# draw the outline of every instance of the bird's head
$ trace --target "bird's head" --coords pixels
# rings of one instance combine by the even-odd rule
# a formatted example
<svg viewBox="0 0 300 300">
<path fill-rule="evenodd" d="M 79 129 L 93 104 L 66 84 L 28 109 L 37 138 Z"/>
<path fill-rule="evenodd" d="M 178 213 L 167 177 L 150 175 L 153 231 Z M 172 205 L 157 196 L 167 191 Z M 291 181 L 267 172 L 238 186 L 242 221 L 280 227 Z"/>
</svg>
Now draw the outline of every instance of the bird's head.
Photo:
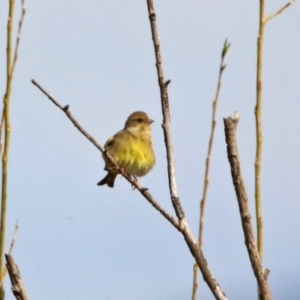
<svg viewBox="0 0 300 300">
<path fill-rule="evenodd" d="M 141 111 L 136 111 L 138 112 L 133 112 L 127 119 L 126 123 L 125 124 L 125 129 L 136 130 L 134 131 L 139 131 L 143 132 L 144 131 L 148 132 L 151 131 L 151 127 L 150 126 L 154 121 L 150 119 L 146 113 Z"/>
</svg>

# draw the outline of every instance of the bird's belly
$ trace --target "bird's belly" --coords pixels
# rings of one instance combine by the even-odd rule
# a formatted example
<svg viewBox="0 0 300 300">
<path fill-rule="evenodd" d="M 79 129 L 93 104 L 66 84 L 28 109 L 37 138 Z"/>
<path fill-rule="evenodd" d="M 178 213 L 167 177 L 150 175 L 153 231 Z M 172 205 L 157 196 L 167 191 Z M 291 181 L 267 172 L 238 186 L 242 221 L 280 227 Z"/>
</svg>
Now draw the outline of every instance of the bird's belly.
<svg viewBox="0 0 300 300">
<path fill-rule="evenodd" d="M 118 157 L 117 162 L 119 166 L 123 168 L 128 173 L 140 177 L 146 175 L 152 168 L 155 162 L 154 154 L 151 146 L 147 145 L 144 145 L 144 143 L 140 143 L 135 147 L 131 147 L 124 150 L 122 154 Z"/>
</svg>

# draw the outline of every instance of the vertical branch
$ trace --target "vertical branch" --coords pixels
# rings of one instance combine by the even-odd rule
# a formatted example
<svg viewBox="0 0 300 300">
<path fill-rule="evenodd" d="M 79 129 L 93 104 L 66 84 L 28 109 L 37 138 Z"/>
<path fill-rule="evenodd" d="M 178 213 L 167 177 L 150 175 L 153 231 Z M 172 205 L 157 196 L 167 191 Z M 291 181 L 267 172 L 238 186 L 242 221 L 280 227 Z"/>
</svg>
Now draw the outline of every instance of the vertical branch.
<svg viewBox="0 0 300 300">
<path fill-rule="evenodd" d="M 264 7 L 265 5 L 264 0 L 260 0 L 259 11 L 259 30 L 257 42 L 257 64 L 256 87 L 256 105 L 255 110 L 256 132 L 256 146 L 255 169 L 255 198 L 256 214 L 257 236 L 257 245 L 259 254 L 262 260 L 263 252 L 263 221 L 262 214 L 261 191 L 261 166 L 262 144 L 263 140 L 262 131 L 261 108 L 262 104 L 262 74 L 263 44 L 265 24 L 264 19 Z"/>
<path fill-rule="evenodd" d="M 14 4 L 15 4 L 14 0 L 9 0 L 9 11 L 7 25 L 7 38 L 6 61 L 6 89 L 4 97 L 4 131 L 5 135 L 4 140 L 4 149 L 2 157 L 2 185 L 1 204 L 0 239 L 0 272 L 2 273 L 4 266 L 4 258 L 5 236 L 6 216 L 7 194 L 7 182 L 8 164 L 8 160 L 10 137 L 10 130 L 11 132 L 10 123 L 9 108 L 11 92 L 12 80 L 12 42 L 12 28 L 13 20 Z"/>
<path fill-rule="evenodd" d="M 280 14 L 286 9 L 292 5 L 296 0 L 291 0 L 276 12 L 264 18 L 265 12 L 265 0 L 259 0 L 259 30 L 257 42 L 257 62 L 256 85 L 256 103 L 255 110 L 256 132 L 256 146 L 255 169 L 255 199 L 256 213 L 257 235 L 257 245 L 258 249 L 261 259 L 263 258 L 263 222 L 262 211 L 261 188 L 261 170 L 262 148 L 263 139 L 262 130 L 262 75 L 263 53 L 263 46 L 265 26 L 267 22 Z"/>
<path fill-rule="evenodd" d="M 173 206 L 175 210 L 176 214 L 179 219 L 182 219 L 184 216 L 179 200 L 177 189 L 175 173 L 175 162 L 173 149 L 170 128 L 170 114 L 168 94 L 168 86 L 171 81 L 165 81 L 164 76 L 162 65 L 162 58 L 160 50 L 160 45 L 158 33 L 156 23 L 156 16 L 154 8 L 153 0 L 147 0 L 148 9 L 152 36 L 155 54 L 156 62 L 156 66 L 161 97 L 162 112 L 163 116 L 163 122 L 162 126 L 164 134 L 167 156 L 168 171 L 169 187 Z"/>
<path fill-rule="evenodd" d="M 212 149 L 215 131 L 216 125 L 216 117 L 217 107 L 221 86 L 222 74 L 226 67 L 224 64 L 224 60 L 227 52 L 231 44 L 225 40 L 222 51 L 221 56 L 221 61 L 219 71 L 218 81 L 217 85 L 216 94 L 212 104 L 212 114 L 211 131 L 208 146 L 205 168 L 203 191 L 200 207 L 200 213 L 199 232 L 198 243 L 199 247 L 202 247 L 202 243 L 204 222 L 204 216 L 206 200 L 207 192 L 209 184 L 209 172 L 210 160 Z"/>
<path fill-rule="evenodd" d="M 21 33 L 23 25 L 23 23 L 26 11 L 25 6 L 25 0 L 21 0 L 21 16 L 18 25 L 18 30 L 16 39 L 14 55 L 12 65 L 11 72 L 13 75 L 15 67 L 18 57 L 18 53 L 21 37 Z"/>
<path fill-rule="evenodd" d="M 147 0 L 147 4 L 151 29 L 156 61 L 156 66 L 161 97 L 161 101 L 163 117 L 163 129 L 165 141 L 167 156 L 168 171 L 169 187 L 173 206 L 179 221 L 179 225 L 178 229 L 183 235 L 185 240 L 201 271 L 204 279 L 205 280 L 216 299 L 224 300 L 227 298 L 210 271 L 207 263 L 201 250 L 198 246 L 191 232 L 184 216 L 184 213 L 181 206 L 177 191 L 175 172 L 175 166 L 173 149 L 171 137 L 170 124 L 170 114 L 167 88 L 170 82 L 170 80 L 165 81 L 162 66 L 162 58 L 160 50 L 160 45 L 156 21 L 156 16 L 154 8 L 153 0 Z"/>
<path fill-rule="evenodd" d="M 209 174 L 210 160 L 212 149 L 216 124 L 216 114 L 218 101 L 221 88 L 222 74 L 226 67 L 224 61 L 226 54 L 229 49 L 230 45 L 226 39 L 223 46 L 221 54 L 221 60 L 220 65 L 217 85 L 215 97 L 212 104 L 212 117 L 210 137 L 209 140 L 206 160 L 204 178 L 202 198 L 200 204 L 200 218 L 199 223 L 198 242 L 198 246 L 202 249 L 203 239 L 204 216 L 206 201 L 207 192 L 209 185 Z M 198 284 L 198 269 L 196 261 L 193 267 L 193 281 L 192 300 L 196 299 Z"/>
<path fill-rule="evenodd" d="M 7 189 L 8 167 L 8 163 L 10 140 L 10 134 L 11 130 L 10 121 L 10 101 L 13 77 L 15 66 L 17 61 L 20 39 L 21 31 L 25 14 L 24 0 L 21 0 L 22 12 L 19 23 L 17 36 L 14 55 L 13 56 L 12 43 L 12 31 L 14 12 L 15 0 L 9 0 L 9 7 L 7 25 L 7 37 L 6 60 L 6 88 L 3 101 L 3 111 L 0 128 L 0 142 L 2 141 L 1 138 L 2 131 L 4 125 L 4 148 L 2 156 L 2 180 L 1 203 L 0 237 L 0 274 L 2 274 L 4 267 L 4 255 L 5 241 L 6 219 L 7 197 Z M 2 298 L 2 292 L 0 298 Z"/>
<path fill-rule="evenodd" d="M 262 210 L 261 187 L 261 172 L 262 150 L 263 137 L 262 130 L 262 81 L 263 47 L 264 36 L 265 26 L 267 22 L 280 14 L 287 8 L 295 2 L 295 0 L 290 1 L 280 9 L 274 13 L 264 18 L 265 12 L 265 0 L 259 0 L 259 29 L 257 41 L 257 62 L 256 85 L 256 103 L 255 110 L 256 132 L 256 146 L 255 169 L 255 199 L 256 215 L 257 237 L 257 245 L 258 251 L 261 261 L 263 260 L 263 221 Z"/>
</svg>

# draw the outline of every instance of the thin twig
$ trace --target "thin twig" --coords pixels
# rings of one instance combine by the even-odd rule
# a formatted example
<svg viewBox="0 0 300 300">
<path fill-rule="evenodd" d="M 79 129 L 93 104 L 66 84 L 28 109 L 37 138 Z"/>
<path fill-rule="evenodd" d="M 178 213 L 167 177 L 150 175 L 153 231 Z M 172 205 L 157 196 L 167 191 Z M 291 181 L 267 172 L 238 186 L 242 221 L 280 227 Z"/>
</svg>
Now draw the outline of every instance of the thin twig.
<svg viewBox="0 0 300 300">
<path fill-rule="evenodd" d="M 15 263 L 13 257 L 9 254 L 5 254 L 6 262 L 7 269 L 9 274 L 12 286 L 11 289 L 14 295 L 17 300 L 29 300 L 21 278 L 21 275 L 17 265 Z"/>
<path fill-rule="evenodd" d="M 81 126 L 72 115 L 70 112 L 69 107 L 69 105 L 62 106 L 57 100 L 53 97 L 33 79 L 30 81 L 43 93 L 48 97 L 48 99 L 52 101 L 54 105 L 55 105 L 63 111 L 67 116 L 73 124 L 86 138 L 92 142 L 97 149 L 103 154 L 105 154 L 105 152 L 104 148 L 100 146 L 92 136 L 85 130 L 81 127 Z"/>
<path fill-rule="evenodd" d="M 17 38 L 16 39 L 15 49 L 13 61 L 12 68 L 11 72 L 13 73 L 14 71 L 18 56 L 18 52 L 20 43 L 22 27 L 23 27 L 23 23 L 26 11 L 25 6 L 25 0 L 21 0 L 21 2 L 22 10 L 21 15 L 18 26 Z"/>
<path fill-rule="evenodd" d="M 199 286 L 198 281 L 199 268 L 197 262 L 195 262 L 193 266 L 193 280 L 192 291 L 192 295 L 191 299 L 194 300 L 196 300 L 197 297 L 198 287 Z"/>
<path fill-rule="evenodd" d="M 203 188 L 203 192 L 201 202 L 200 209 L 200 213 L 199 232 L 198 243 L 199 247 L 202 247 L 203 228 L 204 224 L 204 216 L 206 200 L 207 192 L 209 184 L 209 174 L 210 160 L 216 125 L 216 115 L 217 107 L 221 86 L 222 74 L 226 67 L 224 64 L 224 60 L 227 52 L 229 50 L 230 44 L 225 40 L 222 51 L 221 57 L 221 61 L 219 70 L 218 81 L 217 85 L 216 94 L 212 104 L 212 117 L 210 137 L 209 140 L 206 160 L 205 169 Z"/>
<path fill-rule="evenodd" d="M 262 69 L 263 51 L 264 31 L 265 27 L 264 18 L 264 0 L 260 0 L 259 19 L 259 30 L 257 42 L 257 61 L 256 84 L 256 105 L 255 110 L 256 132 L 256 146 L 255 169 L 255 199 L 256 215 L 257 237 L 257 244 L 258 250 L 261 260 L 263 259 L 263 222 L 262 211 L 261 188 L 261 169 L 262 147 L 263 140 L 262 129 L 262 114 L 261 110 L 262 106 Z"/>
<path fill-rule="evenodd" d="M 10 256 L 12 253 L 12 251 L 14 247 L 15 243 L 19 228 L 18 221 L 17 219 L 13 235 L 11 242 L 10 248 L 9 251 Z"/>
<path fill-rule="evenodd" d="M 162 57 L 160 49 L 160 44 L 156 22 L 156 16 L 154 8 L 153 0 L 147 0 L 148 11 L 151 29 L 153 44 L 155 53 L 157 74 L 158 76 L 158 81 L 160 90 L 162 111 L 163 117 L 163 122 L 162 126 L 164 135 L 166 149 L 168 169 L 169 188 L 172 202 L 174 208 L 177 216 L 180 221 L 184 216 L 183 211 L 181 207 L 177 190 L 175 171 L 175 162 L 173 149 L 171 136 L 170 123 L 170 113 L 168 95 L 168 86 L 171 80 L 165 81 L 163 69 L 162 64 Z"/>
<path fill-rule="evenodd" d="M 219 286 L 208 267 L 207 263 L 201 250 L 198 246 L 192 235 L 190 230 L 184 218 L 179 222 L 172 216 L 162 208 L 146 189 L 141 187 L 137 186 L 135 181 L 126 173 L 122 175 L 134 186 L 147 199 L 149 203 L 165 217 L 176 229 L 182 233 L 192 254 L 196 260 L 205 280 L 208 284 L 214 295 L 216 299 L 221 300 L 226 300 L 226 297 Z M 107 157 L 115 168 L 119 170 L 113 159 L 109 156 L 90 134 L 88 134 L 71 114 L 69 110 L 69 106 L 67 105 L 64 107 L 61 105 L 46 91 L 34 80 L 30 81 L 45 94 L 56 106 L 62 110 L 79 131 L 99 150 Z"/>
<path fill-rule="evenodd" d="M 32 78 L 31 82 L 43 93 L 47 96 L 49 100 L 51 100 L 53 104 L 57 106 L 60 110 L 64 112 L 65 114 L 74 125 L 93 145 L 104 155 L 109 159 L 115 169 L 119 172 L 119 169 L 113 158 L 105 151 L 103 147 L 99 145 L 95 139 L 81 126 L 71 113 L 69 109 L 69 105 L 63 106 L 53 97 L 34 80 Z M 122 176 L 134 186 L 150 203 L 154 207 L 174 226 L 179 230 L 179 223 L 174 219 L 172 215 L 162 208 L 146 189 L 137 185 L 136 180 L 127 174 L 122 172 Z"/>
<path fill-rule="evenodd" d="M 253 229 L 251 223 L 251 215 L 248 206 L 248 198 L 239 160 L 236 138 L 236 129 L 240 118 L 238 113 L 234 113 L 233 115 L 227 118 L 224 118 L 225 135 L 226 139 L 228 159 L 230 164 L 232 179 L 238 202 L 242 225 L 244 233 L 246 246 L 254 273 L 256 277 L 259 290 L 260 299 L 265 300 L 271 300 L 271 294 L 267 279 L 266 271 L 263 268 L 262 263 L 255 241 Z"/>
<path fill-rule="evenodd" d="M 274 13 L 268 16 L 264 19 L 264 23 L 268 22 L 269 21 L 273 18 L 280 14 L 286 9 L 290 6 L 295 3 L 296 0 L 291 0 L 280 9 Z"/>
<path fill-rule="evenodd" d="M 26 10 L 25 7 L 25 0 L 21 0 L 22 11 L 18 26 L 17 38 L 16 39 L 14 56 L 12 65 L 10 73 L 13 74 L 17 60 L 18 56 L 19 44 L 20 46 L 21 32 L 22 28 Z M 3 108 L 0 126 L 0 155 L 2 152 L 2 133 L 4 126 L 4 116 L 5 110 L 3 106 Z"/>
<path fill-rule="evenodd" d="M 211 129 L 206 159 L 204 178 L 202 198 L 200 202 L 200 216 L 199 221 L 198 242 L 198 246 L 202 249 L 203 239 L 204 217 L 206 201 L 207 192 L 209 185 L 209 173 L 210 161 L 213 143 L 215 130 L 216 126 L 216 118 L 217 106 L 220 92 L 221 88 L 222 74 L 226 67 L 224 63 L 225 58 L 230 46 L 230 42 L 229 44 L 226 38 L 223 46 L 221 54 L 221 60 L 219 70 L 217 85 L 215 97 L 212 103 L 212 112 Z M 193 267 L 193 281 L 192 300 L 196 300 L 198 285 L 198 268 L 196 262 Z"/>
</svg>

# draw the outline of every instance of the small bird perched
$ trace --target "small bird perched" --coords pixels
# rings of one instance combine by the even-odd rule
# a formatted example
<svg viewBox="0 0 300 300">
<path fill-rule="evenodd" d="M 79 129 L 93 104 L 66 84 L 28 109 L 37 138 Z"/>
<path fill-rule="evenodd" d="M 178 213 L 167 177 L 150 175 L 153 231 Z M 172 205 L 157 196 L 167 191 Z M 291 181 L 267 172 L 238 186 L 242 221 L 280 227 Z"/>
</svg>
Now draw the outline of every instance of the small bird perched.
<svg viewBox="0 0 300 300">
<path fill-rule="evenodd" d="M 119 131 L 113 136 L 108 139 L 104 146 L 104 148 L 108 154 L 112 156 L 121 170 L 135 177 L 140 177 L 146 175 L 153 167 L 155 163 L 155 156 L 152 148 L 151 129 L 150 125 L 154 122 L 149 118 L 146 113 L 141 111 L 137 111 L 132 113 L 127 119 L 123 130 Z M 107 185 L 112 188 L 114 184 L 115 179 L 118 174 L 117 170 L 109 169 L 111 164 L 104 155 L 102 155 L 106 165 L 104 169 L 108 171 L 107 175 L 97 184 L 100 185 Z"/>
</svg>

